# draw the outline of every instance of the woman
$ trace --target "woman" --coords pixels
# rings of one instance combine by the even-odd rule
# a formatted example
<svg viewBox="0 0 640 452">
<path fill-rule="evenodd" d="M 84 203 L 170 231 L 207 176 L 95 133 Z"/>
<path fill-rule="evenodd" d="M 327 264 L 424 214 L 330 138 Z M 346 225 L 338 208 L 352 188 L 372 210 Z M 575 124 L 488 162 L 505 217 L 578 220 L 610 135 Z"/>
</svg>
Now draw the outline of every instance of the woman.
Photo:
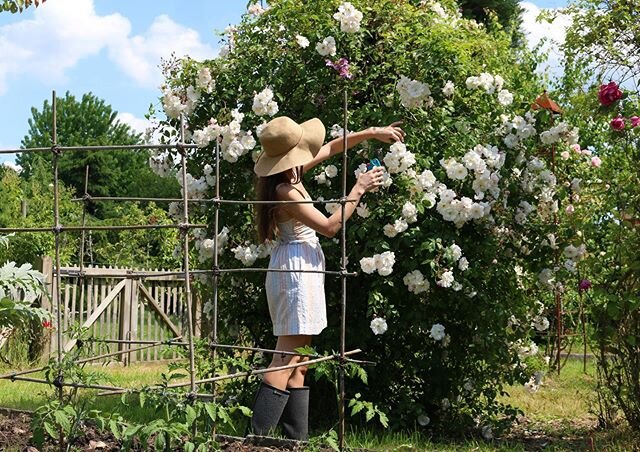
<svg viewBox="0 0 640 452">
<path fill-rule="evenodd" d="M 263 152 L 253 168 L 258 177 L 256 188 L 258 200 L 269 201 L 292 201 L 286 204 L 257 204 L 257 227 L 260 240 L 279 239 L 272 252 L 269 268 L 287 270 L 325 270 L 324 257 L 315 232 L 331 238 L 340 230 L 342 221 L 342 208 L 327 217 L 310 203 L 300 203 L 311 198 L 301 182 L 303 174 L 323 161 L 341 152 L 344 147 L 343 137 L 337 138 L 324 145 L 325 129 L 321 121 L 316 118 L 299 124 L 287 117 L 278 117 L 269 122 L 262 130 L 260 137 Z M 297 348 L 310 345 L 312 336 L 320 333 L 327 326 L 324 287 L 324 274 L 309 272 L 267 272 L 266 287 L 269 309 L 273 325 L 274 335 L 278 337 L 276 350 L 293 351 Z M 281 421 L 285 434 L 290 438 L 304 440 L 308 439 L 308 387 L 303 385 L 307 367 L 296 368 L 266 373 L 256 397 L 252 422 L 253 432 L 260 435 L 268 434 Z M 363 194 L 378 187 L 383 183 L 384 169 L 377 167 L 360 175 L 347 198 L 352 201 L 345 205 L 345 218 L 350 218 Z M 395 123 L 387 127 L 375 127 L 347 135 L 347 149 L 365 140 L 373 138 L 388 143 L 404 139 L 404 132 Z M 274 354 L 269 368 L 297 363 L 306 359 L 298 356 Z"/>
</svg>

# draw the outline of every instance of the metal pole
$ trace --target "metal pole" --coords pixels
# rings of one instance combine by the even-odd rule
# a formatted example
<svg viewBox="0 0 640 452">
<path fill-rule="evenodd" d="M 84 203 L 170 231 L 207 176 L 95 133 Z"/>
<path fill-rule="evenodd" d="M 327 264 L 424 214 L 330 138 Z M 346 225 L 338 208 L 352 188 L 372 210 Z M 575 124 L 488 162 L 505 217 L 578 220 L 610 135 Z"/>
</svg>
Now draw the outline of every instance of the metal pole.
<svg viewBox="0 0 640 452">
<path fill-rule="evenodd" d="M 61 304 L 61 278 L 59 270 L 61 266 L 60 253 L 60 236 L 61 230 L 60 226 L 59 205 L 59 174 L 58 159 L 60 151 L 57 147 L 57 110 L 56 93 L 54 89 L 52 93 L 52 157 L 54 185 L 54 226 L 56 283 L 56 289 L 54 294 L 56 311 L 57 355 L 57 360 L 58 366 L 56 379 L 57 385 L 58 399 L 61 404 L 64 402 L 64 395 L 63 391 L 64 383 L 64 377 L 62 373 L 62 327 Z M 59 434 L 60 451 L 64 450 L 64 433 L 60 427 Z"/>
<path fill-rule="evenodd" d="M 185 294 L 187 306 L 188 339 L 189 345 L 189 361 L 190 389 L 192 393 L 196 393 L 195 376 L 194 342 L 193 335 L 194 328 L 193 324 L 192 299 L 190 279 L 189 242 L 188 230 L 186 227 L 183 231 L 184 277 Z M 180 145 L 179 149 L 181 154 L 182 176 L 183 208 L 184 224 L 188 226 L 189 222 L 187 180 L 187 167 L 186 150 L 184 146 L 185 132 L 185 120 L 183 114 L 181 117 L 181 130 Z"/>
<path fill-rule="evenodd" d="M 213 345 L 218 345 L 218 288 L 219 278 L 218 265 L 219 267 L 218 250 L 219 218 L 220 204 L 216 202 L 214 217 L 214 248 L 212 281 L 213 285 L 213 319 L 212 341 Z M 215 199 L 220 199 L 220 145 L 221 137 L 216 137 L 215 167 L 216 172 L 215 189 Z M 216 377 L 217 348 L 213 346 L 212 351 L 213 373 L 212 377 Z M 215 400 L 217 393 L 217 388 L 214 380 L 211 384 L 211 392 Z M 212 430 L 212 435 L 214 442 L 216 437 L 216 425 L 214 424 Z"/>
<path fill-rule="evenodd" d="M 342 197 L 343 201 L 341 204 L 342 215 L 341 220 L 341 276 L 342 289 L 341 312 L 340 348 L 339 373 L 339 446 L 341 451 L 345 451 L 345 371 L 344 367 L 346 336 L 346 296 L 347 286 L 346 263 L 346 205 L 345 201 L 347 193 L 346 181 L 347 167 L 348 95 L 346 85 L 344 90 L 343 119 L 344 126 L 343 133 L 342 180 Z"/>
</svg>

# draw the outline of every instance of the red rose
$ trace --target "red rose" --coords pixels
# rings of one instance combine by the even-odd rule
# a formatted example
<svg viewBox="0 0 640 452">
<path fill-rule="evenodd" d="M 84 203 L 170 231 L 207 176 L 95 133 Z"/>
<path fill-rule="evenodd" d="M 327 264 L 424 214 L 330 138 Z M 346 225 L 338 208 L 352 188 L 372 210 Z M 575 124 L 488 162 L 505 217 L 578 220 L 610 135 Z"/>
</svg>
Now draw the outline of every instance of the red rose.
<svg viewBox="0 0 640 452">
<path fill-rule="evenodd" d="M 610 125 L 614 130 L 619 131 L 624 130 L 625 126 L 625 122 L 623 117 L 616 117 L 611 120 Z"/>
<path fill-rule="evenodd" d="M 598 95 L 600 103 L 604 106 L 608 106 L 612 104 L 621 98 L 623 94 L 619 88 L 616 82 L 612 81 L 608 84 L 601 85 L 599 91 Z"/>
<path fill-rule="evenodd" d="M 635 128 L 636 127 L 640 126 L 640 117 L 636 116 L 633 116 L 630 118 L 631 122 L 631 126 Z"/>
</svg>

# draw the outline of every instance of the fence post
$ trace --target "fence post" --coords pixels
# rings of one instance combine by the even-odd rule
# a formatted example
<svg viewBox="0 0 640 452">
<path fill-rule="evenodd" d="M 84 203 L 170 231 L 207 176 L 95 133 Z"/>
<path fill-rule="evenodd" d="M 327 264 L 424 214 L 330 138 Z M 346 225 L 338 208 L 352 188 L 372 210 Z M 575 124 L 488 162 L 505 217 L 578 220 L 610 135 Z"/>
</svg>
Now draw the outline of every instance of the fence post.
<svg viewBox="0 0 640 452">
<path fill-rule="evenodd" d="M 130 278 L 128 283 L 130 286 L 130 294 L 131 298 L 130 311 L 130 330 L 129 339 L 134 340 L 138 340 L 138 314 L 139 310 L 138 301 L 138 295 L 139 291 L 138 286 L 138 279 Z M 133 354 L 128 353 L 129 363 L 137 361 L 137 352 L 133 352 Z"/>
<path fill-rule="evenodd" d="M 128 280 L 124 288 L 124 293 L 121 299 L 121 305 L 119 315 L 120 319 L 119 320 L 120 325 L 119 332 L 119 340 L 131 340 L 130 336 L 131 330 L 130 326 L 131 316 L 131 294 L 132 288 L 130 282 L 133 280 Z M 119 351 L 125 351 L 129 349 L 129 344 L 123 342 L 119 344 Z M 128 365 L 129 361 L 127 354 L 123 352 L 122 356 L 122 360 L 125 365 Z"/>
<path fill-rule="evenodd" d="M 54 314 L 52 305 L 53 295 L 55 292 L 55 278 L 53 278 L 53 259 L 49 256 L 40 256 L 36 262 L 36 269 L 40 271 L 43 275 L 44 293 L 40 300 L 41 307 L 49 312 L 53 315 Z M 48 332 L 45 336 L 42 352 L 43 358 L 48 359 L 55 346 L 55 338 L 54 329 L 52 328 L 47 330 Z M 61 326 L 56 325 L 56 329 Z"/>
</svg>

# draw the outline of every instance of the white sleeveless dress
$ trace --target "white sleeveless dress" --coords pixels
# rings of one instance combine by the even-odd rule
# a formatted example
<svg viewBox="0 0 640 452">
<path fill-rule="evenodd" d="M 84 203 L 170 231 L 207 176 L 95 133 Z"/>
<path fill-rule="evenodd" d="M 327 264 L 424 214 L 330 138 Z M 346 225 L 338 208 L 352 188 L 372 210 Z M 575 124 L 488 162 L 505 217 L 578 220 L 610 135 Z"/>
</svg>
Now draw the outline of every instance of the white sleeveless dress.
<svg viewBox="0 0 640 452">
<path fill-rule="evenodd" d="M 266 281 L 266 293 L 275 336 L 290 335 L 317 335 L 327 326 L 326 309 L 323 273 L 279 272 L 267 272 Z M 283 223 L 278 223 L 278 242 L 271 254 L 269 268 L 295 270 L 325 270 L 325 258 L 315 231 L 297 220 L 293 219 Z"/>
</svg>

